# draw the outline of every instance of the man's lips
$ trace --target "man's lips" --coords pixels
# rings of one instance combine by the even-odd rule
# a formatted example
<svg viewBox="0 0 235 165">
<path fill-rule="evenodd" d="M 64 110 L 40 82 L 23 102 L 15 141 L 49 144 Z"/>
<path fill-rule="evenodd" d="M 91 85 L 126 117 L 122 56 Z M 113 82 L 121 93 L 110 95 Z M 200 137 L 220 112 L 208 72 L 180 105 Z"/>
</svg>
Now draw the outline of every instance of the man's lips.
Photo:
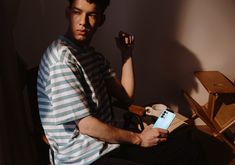
<svg viewBox="0 0 235 165">
<path fill-rule="evenodd" d="M 86 35 L 87 33 L 87 31 L 85 30 L 77 30 L 77 33 L 80 35 Z"/>
</svg>

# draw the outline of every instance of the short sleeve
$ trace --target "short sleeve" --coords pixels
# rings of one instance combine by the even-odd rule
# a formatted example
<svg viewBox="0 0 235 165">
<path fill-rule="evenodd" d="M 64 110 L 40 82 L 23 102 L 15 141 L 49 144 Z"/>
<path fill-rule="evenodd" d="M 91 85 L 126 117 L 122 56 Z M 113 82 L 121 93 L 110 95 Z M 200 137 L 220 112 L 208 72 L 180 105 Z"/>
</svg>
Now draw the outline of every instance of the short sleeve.
<svg viewBox="0 0 235 165">
<path fill-rule="evenodd" d="M 56 124 L 61 124 L 77 120 L 89 115 L 90 115 L 90 113 L 87 101 L 82 87 L 79 80 L 80 74 L 81 73 L 78 67 L 69 63 L 63 64 L 65 63 L 58 63 L 55 65 L 51 66 L 50 70 L 51 92 L 51 97 L 50 95 L 53 110 L 54 118 L 55 118 Z"/>
</svg>

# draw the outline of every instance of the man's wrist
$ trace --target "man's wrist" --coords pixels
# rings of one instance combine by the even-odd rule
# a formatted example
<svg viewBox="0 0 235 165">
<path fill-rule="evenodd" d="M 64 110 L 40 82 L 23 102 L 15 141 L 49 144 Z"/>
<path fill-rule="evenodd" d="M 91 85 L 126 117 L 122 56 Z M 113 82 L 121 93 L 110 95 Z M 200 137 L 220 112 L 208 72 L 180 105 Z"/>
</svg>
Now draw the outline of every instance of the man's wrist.
<svg viewBox="0 0 235 165">
<path fill-rule="evenodd" d="M 134 144 L 137 145 L 141 145 L 142 141 L 140 134 L 136 133 L 134 133 L 135 137 Z"/>
<path fill-rule="evenodd" d="M 132 56 L 130 55 L 126 55 L 128 56 L 122 56 L 122 64 L 126 63 L 127 61 L 132 59 Z"/>
</svg>

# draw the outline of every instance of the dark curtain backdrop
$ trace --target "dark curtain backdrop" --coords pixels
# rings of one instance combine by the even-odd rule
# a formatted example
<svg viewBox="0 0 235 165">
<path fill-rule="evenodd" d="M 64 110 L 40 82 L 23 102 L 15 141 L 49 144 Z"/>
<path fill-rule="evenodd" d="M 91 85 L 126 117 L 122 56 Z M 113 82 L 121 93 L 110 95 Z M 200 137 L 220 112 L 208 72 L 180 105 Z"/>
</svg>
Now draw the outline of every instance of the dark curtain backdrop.
<svg viewBox="0 0 235 165">
<path fill-rule="evenodd" d="M 0 58 L 1 56 L 0 65 L 0 165 L 37 165 L 37 156 L 32 138 L 29 135 L 29 127 L 27 123 L 27 116 L 25 112 L 24 100 L 23 91 L 23 86 L 24 80 L 22 76 L 21 77 L 22 71 L 21 73 L 22 66 L 19 61 L 20 61 L 16 52 L 12 33 L 16 19 L 17 11 L 19 5 L 21 0 L 1 0 L 0 3 Z"/>
</svg>

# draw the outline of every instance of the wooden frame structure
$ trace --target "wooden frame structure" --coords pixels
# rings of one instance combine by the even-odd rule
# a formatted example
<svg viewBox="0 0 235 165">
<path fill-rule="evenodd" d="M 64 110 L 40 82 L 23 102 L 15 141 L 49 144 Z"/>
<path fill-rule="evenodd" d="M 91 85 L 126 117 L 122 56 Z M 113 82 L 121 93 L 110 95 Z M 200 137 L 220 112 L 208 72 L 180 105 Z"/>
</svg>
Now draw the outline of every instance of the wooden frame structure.
<svg viewBox="0 0 235 165">
<path fill-rule="evenodd" d="M 208 103 L 204 106 L 199 105 L 189 94 L 185 92 L 183 93 L 186 100 L 191 108 L 196 114 L 200 118 L 204 121 L 211 130 L 216 138 L 217 137 L 225 142 L 235 151 L 235 146 L 234 141 L 227 133 L 232 126 L 235 126 L 235 87 L 233 83 L 219 71 L 199 71 L 194 73 L 195 75 L 205 88 L 209 94 Z"/>
</svg>

